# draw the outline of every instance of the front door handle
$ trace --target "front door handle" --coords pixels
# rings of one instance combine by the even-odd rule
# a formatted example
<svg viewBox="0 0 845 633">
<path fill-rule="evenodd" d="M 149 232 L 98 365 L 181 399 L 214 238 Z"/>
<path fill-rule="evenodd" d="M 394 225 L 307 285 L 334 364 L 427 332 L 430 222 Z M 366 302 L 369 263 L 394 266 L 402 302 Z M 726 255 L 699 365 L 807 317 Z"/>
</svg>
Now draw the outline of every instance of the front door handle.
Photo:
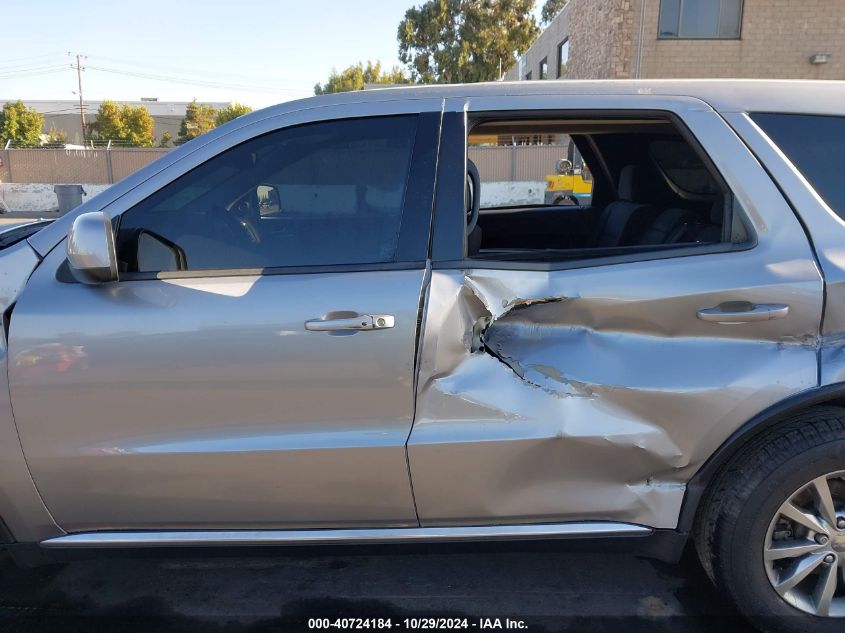
<svg viewBox="0 0 845 633">
<path fill-rule="evenodd" d="M 713 308 L 700 309 L 696 315 L 701 320 L 723 324 L 733 324 L 764 321 L 787 317 L 789 305 L 777 304 L 754 304 L 739 301 L 737 302 L 725 302 Z"/>
<path fill-rule="evenodd" d="M 323 319 L 315 319 L 307 321 L 305 325 L 306 330 L 313 331 L 335 332 L 340 331 L 366 331 L 393 328 L 395 324 L 395 319 L 393 315 L 383 314 L 365 314 L 351 317 Z"/>
</svg>

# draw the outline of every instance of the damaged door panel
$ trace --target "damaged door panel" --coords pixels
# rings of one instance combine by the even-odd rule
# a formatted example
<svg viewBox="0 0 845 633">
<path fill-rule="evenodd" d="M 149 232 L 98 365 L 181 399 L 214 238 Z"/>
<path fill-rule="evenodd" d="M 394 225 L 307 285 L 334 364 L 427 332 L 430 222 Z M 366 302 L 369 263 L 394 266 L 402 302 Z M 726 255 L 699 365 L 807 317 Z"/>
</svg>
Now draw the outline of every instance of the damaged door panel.
<svg viewBox="0 0 845 633">
<path fill-rule="evenodd" d="M 823 303 L 823 282 L 807 238 L 787 203 L 739 139 L 705 103 L 664 100 L 658 106 L 679 116 L 709 156 L 754 238 L 743 247 L 656 256 L 516 266 L 490 259 L 434 262 L 422 343 L 415 423 L 407 446 L 420 525 L 525 523 L 591 520 L 625 521 L 660 528 L 675 528 L 688 481 L 715 450 L 742 424 L 770 405 L 818 384 L 818 342 Z M 521 101 L 499 98 L 469 102 L 468 116 L 519 110 Z M 619 102 L 594 99 L 571 107 L 600 109 Z M 439 196 L 436 223 L 448 224 L 443 198 Z M 559 105 L 536 100 L 543 117 Z M 653 103 L 629 101 L 624 107 L 655 107 Z M 450 107 L 461 113 L 465 104 L 455 102 Z"/>
<path fill-rule="evenodd" d="M 751 301 L 767 301 L 776 295 L 790 300 L 789 317 L 752 325 L 728 326 L 700 321 L 694 315 L 702 306 L 717 305 L 733 292 L 723 290 L 724 279 L 751 266 L 754 254 L 737 254 L 705 263 L 699 258 L 554 272 L 472 270 L 434 272 L 431 284 L 415 426 L 408 446 L 417 508 L 422 524 L 598 519 L 617 520 L 667 528 L 675 526 L 686 482 L 710 454 L 743 422 L 776 401 L 817 384 L 815 343 L 821 307 L 818 273 L 812 265 L 790 267 L 788 274 L 757 268 L 758 287 L 740 286 L 733 291 Z M 473 350 L 473 328 L 486 321 L 479 349 Z"/>
</svg>

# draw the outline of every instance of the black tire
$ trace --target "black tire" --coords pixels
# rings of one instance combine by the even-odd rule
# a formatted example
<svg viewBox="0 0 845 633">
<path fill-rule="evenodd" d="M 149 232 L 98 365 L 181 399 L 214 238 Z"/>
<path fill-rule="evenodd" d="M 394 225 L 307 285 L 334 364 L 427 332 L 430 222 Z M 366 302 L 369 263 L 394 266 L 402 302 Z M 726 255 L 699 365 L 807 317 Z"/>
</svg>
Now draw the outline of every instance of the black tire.
<svg viewBox="0 0 845 633">
<path fill-rule="evenodd" d="M 794 608 L 779 596 L 768 579 L 763 560 L 763 550 L 770 523 L 781 505 L 797 490 L 817 477 L 845 469 L 845 407 L 819 406 L 803 411 L 755 438 L 736 455 L 711 484 L 699 510 L 694 531 L 696 546 L 702 564 L 713 582 L 740 611 L 762 630 L 777 633 L 842 633 L 845 629 L 845 618 L 819 617 Z"/>
</svg>

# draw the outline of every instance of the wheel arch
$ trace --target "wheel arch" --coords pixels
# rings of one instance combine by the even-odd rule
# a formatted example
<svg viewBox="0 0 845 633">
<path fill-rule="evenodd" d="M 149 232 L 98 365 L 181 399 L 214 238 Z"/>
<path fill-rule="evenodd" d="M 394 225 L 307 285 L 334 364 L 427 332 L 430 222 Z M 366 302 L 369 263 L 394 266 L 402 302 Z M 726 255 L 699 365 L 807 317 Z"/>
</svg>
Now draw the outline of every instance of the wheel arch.
<svg viewBox="0 0 845 633">
<path fill-rule="evenodd" d="M 733 433 L 708 459 L 688 482 L 678 522 L 678 532 L 690 533 L 693 527 L 698 509 L 706 491 L 721 470 L 740 450 L 761 433 L 786 420 L 796 413 L 818 405 L 839 406 L 845 408 L 845 383 L 837 383 L 801 392 L 777 403 L 762 411 L 749 420 Z"/>
</svg>

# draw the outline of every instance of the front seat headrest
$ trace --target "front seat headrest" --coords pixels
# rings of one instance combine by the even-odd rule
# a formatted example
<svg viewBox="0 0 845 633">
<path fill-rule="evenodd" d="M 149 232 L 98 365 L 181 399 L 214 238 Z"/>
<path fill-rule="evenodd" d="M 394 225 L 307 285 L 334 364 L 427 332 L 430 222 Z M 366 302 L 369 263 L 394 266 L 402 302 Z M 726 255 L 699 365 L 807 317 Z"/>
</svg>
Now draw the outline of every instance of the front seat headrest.
<svg viewBox="0 0 845 633">
<path fill-rule="evenodd" d="M 638 179 L 643 171 L 635 165 L 626 165 L 620 172 L 617 193 L 619 199 L 626 201 L 635 201 L 635 196 L 638 185 Z"/>
</svg>

